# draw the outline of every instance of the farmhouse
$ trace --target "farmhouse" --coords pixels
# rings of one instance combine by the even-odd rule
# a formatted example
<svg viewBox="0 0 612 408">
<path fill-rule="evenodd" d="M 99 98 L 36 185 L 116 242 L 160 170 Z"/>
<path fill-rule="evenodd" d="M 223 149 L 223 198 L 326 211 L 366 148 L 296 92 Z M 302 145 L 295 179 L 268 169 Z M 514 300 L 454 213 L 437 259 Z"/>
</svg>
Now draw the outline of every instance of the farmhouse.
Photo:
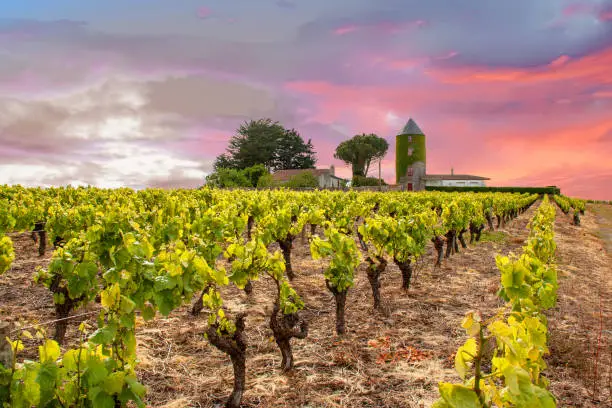
<svg viewBox="0 0 612 408">
<path fill-rule="evenodd" d="M 470 175 L 464 175 L 454 174 L 454 172 L 451 168 L 451 174 L 426 174 L 422 179 L 426 186 L 438 186 L 461 187 L 486 187 L 485 180 L 490 180 L 489 178 L 485 177 Z"/>
<path fill-rule="evenodd" d="M 347 181 L 335 175 L 335 168 L 332 164 L 330 168 L 308 169 L 299 169 L 279 170 L 273 173 L 272 177 L 274 181 L 282 183 L 287 182 L 292 178 L 305 172 L 310 172 L 318 181 L 318 188 L 339 188 L 344 186 Z"/>
<path fill-rule="evenodd" d="M 413 191 L 422 191 L 428 186 L 485 187 L 485 180 L 489 180 L 489 178 L 480 176 L 460 174 L 455 174 L 451 168 L 451 174 L 427 174 L 426 169 L 426 142 L 425 135 L 413 119 L 410 119 L 399 134 L 396 137 L 396 183 L 402 185 L 406 190 Z"/>
</svg>

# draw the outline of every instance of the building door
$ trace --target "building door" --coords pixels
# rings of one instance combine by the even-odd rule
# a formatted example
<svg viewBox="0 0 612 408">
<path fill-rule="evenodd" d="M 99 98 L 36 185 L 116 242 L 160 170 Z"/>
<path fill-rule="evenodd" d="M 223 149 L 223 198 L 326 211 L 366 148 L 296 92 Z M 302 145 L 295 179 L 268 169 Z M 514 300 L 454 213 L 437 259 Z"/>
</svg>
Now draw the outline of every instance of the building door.
<svg viewBox="0 0 612 408">
<path fill-rule="evenodd" d="M 406 188 L 407 191 L 413 191 L 413 184 L 411 183 L 407 183 Z"/>
</svg>

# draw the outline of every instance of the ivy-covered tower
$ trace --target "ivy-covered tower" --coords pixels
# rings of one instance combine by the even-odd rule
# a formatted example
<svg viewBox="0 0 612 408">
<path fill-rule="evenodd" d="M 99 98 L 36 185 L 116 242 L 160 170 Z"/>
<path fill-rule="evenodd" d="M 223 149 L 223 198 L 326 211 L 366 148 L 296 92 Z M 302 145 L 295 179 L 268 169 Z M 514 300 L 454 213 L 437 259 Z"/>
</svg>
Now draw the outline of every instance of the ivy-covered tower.
<svg viewBox="0 0 612 408">
<path fill-rule="evenodd" d="M 426 175 L 426 148 L 425 135 L 413 119 L 410 119 L 399 134 L 396 137 L 396 183 L 406 185 L 406 189 L 417 191 L 424 190 L 424 182 L 422 178 Z"/>
</svg>

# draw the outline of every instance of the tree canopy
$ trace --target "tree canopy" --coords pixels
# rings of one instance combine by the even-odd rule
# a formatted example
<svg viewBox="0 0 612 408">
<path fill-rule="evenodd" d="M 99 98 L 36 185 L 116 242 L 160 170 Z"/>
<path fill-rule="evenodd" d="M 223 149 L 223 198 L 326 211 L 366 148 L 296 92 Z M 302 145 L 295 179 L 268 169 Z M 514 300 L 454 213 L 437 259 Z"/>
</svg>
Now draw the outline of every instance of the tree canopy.
<svg viewBox="0 0 612 408">
<path fill-rule="evenodd" d="M 257 187 L 271 175 L 263 165 L 259 164 L 245 169 L 219 168 L 214 172 L 210 174 L 206 177 L 206 185 L 214 187 L 224 188 L 247 187 Z"/>
<path fill-rule="evenodd" d="M 244 123 L 237 129 L 236 133 L 230 140 L 226 153 L 217 157 L 214 166 L 216 170 L 224 168 L 241 170 L 261 163 L 270 171 L 286 169 L 299 169 L 314 168 L 316 158 L 311 141 L 305 142 L 296 130 L 283 127 L 280 123 L 267 119 L 252 120 Z"/>
<path fill-rule="evenodd" d="M 386 140 L 374 134 L 364 134 L 356 135 L 354 137 L 339 144 L 335 152 L 334 157 L 351 165 L 353 176 L 366 176 L 372 162 L 383 158 L 387 152 L 389 146 Z"/>
</svg>

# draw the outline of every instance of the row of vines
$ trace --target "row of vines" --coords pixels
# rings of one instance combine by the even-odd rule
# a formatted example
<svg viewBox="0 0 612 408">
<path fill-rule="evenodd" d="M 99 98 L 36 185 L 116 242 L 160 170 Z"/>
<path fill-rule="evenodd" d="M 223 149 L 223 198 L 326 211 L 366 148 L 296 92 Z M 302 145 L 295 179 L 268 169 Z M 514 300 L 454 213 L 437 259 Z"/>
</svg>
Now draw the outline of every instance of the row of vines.
<svg viewBox="0 0 612 408">
<path fill-rule="evenodd" d="M 501 274 L 501 288 L 498 293 L 506 305 L 487 317 L 478 312 L 468 312 L 462 322 L 469 339 L 457 350 L 455 361 L 456 370 L 464 382 L 460 384 L 440 383 L 439 388 L 441 397 L 432 407 L 439 408 L 460 407 L 464 408 L 503 407 L 547 408 L 556 406 L 555 397 L 547 390 L 548 382 L 542 373 L 546 366 L 543 356 L 548 353 L 547 342 L 547 320 L 543 312 L 555 305 L 557 297 L 557 274 L 554 261 L 556 246 L 554 238 L 555 209 L 546 197 L 529 223 L 530 233 L 522 254 L 511 258 L 498 255 L 496 259 L 497 266 Z"/>
<path fill-rule="evenodd" d="M 567 215 L 571 213 L 573 217 L 573 221 L 574 225 L 580 225 L 580 215 L 584 214 L 586 207 L 586 200 L 575 198 L 568 197 L 563 195 L 554 195 L 553 198 L 555 202 L 562 211 L 563 213 Z"/>
<path fill-rule="evenodd" d="M 246 386 L 246 314 L 226 310 L 222 293 L 230 284 L 251 293 L 253 280 L 270 279 L 276 292 L 269 325 L 282 357 L 281 370 L 293 369 L 292 339 L 306 339 L 309 325 L 299 314 L 305 305 L 291 283 L 295 275 L 291 260 L 294 239 L 308 235 L 312 259 L 320 259 L 327 289 L 335 300 L 337 335 L 343 335 L 347 323 L 344 312 L 347 293 L 354 284 L 356 269 L 365 261 L 375 309 L 381 306 L 380 276 L 391 261 L 401 270 L 403 287 L 409 290 L 414 262 L 425 254 L 429 243 L 433 243 L 436 265 L 470 243 L 478 241 L 485 226 L 495 229 L 517 216 L 537 200 L 537 195 L 497 193 L 389 193 L 190 190 L 148 190 L 77 188 L 32 189 L 0 186 L 0 274 L 9 270 L 15 255 L 8 232 L 31 231 L 42 255 L 50 241 L 55 247 L 49 267 L 38 270 L 34 279 L 52 293 L 57 318 L 53 340 L 42 331 L 17 330 L 17 337 L 10 340 L 10 357 L 0 358 L 0 402 L 7 407 L 119 407 L 131 402 L 144 407 L 146 388 L 137 378 L 136 339 L 137 316 L 147 321 L 159 314 L 165 316 L 195 298 L 192 309 L 193 314 L 206 313 L 209 326 L 204 334 L 210 343 L 230 357 L 234 371 L 234 387 L 226 406 L 239 407 Z M 80 341 L 62 349 L 71 314 L 94 301 L 101 305 L 94 332 L 84 325 L 79 326 Z M 40 337 L 39 361 L 19 361 L 25 337 Z M 533 242 L 535 254 L 521 262 L 531 265 L 544 254 L 539 234 Z M 512 302 L 517 291 L 523 294 L 527 288 L 505 287 L 501 294 Z M 537 308 L 552 289 L 544 285 L 537 289 L 543 300 L 530 300 Z M 501 270 L 516 264 L 498 260 Z M 532 307 L 522 299 L 515 308 Z M 538 221 L 532 221 L 532 232 L 541 227 Z"/>
</svg>

